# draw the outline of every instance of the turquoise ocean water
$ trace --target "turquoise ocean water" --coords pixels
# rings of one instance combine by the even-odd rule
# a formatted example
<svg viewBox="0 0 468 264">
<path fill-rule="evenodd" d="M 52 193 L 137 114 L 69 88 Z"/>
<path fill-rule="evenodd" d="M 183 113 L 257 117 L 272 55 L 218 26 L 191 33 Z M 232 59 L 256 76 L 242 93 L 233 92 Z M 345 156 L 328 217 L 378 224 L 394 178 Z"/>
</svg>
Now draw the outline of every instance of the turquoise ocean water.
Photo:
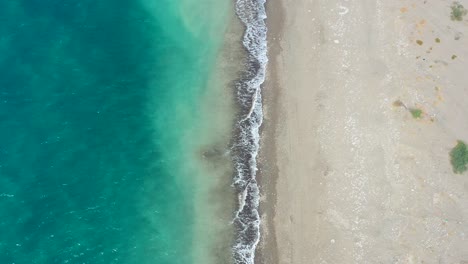
<svg viewBox="0 0 468 264">
<path fill-rule="evenodd" d="M 0 263 L 87 263 L 91 264 L 128 263 L 182 263 L 193 263 L 195 210 L 194 187 L 197 175 L 191 169 L 194 144 L 186 144 L 193 130 L 202 131 L 203 115 L 199 106 L 222 43 L 225 20 L 229 5 L 228 1 L 185 1 L 87 0 L 0 0 Z"/>
</svg>

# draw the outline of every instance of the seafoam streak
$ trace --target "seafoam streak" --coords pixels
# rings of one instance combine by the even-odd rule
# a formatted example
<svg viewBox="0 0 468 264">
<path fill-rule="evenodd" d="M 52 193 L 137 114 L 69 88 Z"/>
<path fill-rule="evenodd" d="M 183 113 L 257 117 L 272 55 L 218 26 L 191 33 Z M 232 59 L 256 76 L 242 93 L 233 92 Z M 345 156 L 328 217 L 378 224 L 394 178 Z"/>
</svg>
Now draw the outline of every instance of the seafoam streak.
<svg viewBox="0 0 468 264">
<path fill-rule="evenodd" d="M 236 174 L 233 184 L 238 193 L 239 201 L 239 207 L 233 220 L 237 230 L 237 235 L 233 249 L 233 256 L 236 264 L 254 264 L 255 251 L 260 238 L 260 218 L 258 210 L 259 202 L 259 189 L 256 179 L 257 163 L 256 159 L 258 154 L 260 137 L 259 130 L 263 120 L 261 86 L 264 82 L 267 62 L 267 28 L 265 22 L 266 17 L 265 6 L 265 0 L 236 0 L 236 13 L 246 27 L 243 39 L 243 44 L 247 51 L 247 61 L 246 70 L 240 80 L 236 83 L 237 95 L 241 109 L 240 117 L 237 123 L 237 135 L 234 141 L 233 148 Z"/>
</svg>

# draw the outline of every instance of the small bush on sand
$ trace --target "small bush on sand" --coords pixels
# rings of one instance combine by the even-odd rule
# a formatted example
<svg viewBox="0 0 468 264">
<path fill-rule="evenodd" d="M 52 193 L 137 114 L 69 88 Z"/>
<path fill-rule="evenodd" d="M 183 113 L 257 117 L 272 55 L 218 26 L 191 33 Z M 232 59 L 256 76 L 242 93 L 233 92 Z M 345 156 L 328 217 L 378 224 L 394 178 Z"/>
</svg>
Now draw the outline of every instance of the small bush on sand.
<svg viewBox="0 0 468 264">
<path fill-rule="evenodd" d="M 452 10 L 451 15 L 451 19 L 455 21 L 462 21 L 464 16 L 467 15 L 468 11 L 467 9 L 465 9 L 463 5 L 458 2 L 453 2 L 452 6 L 451 7 Z"/>
<path fill-rule="evenodd" d="M 422 118 L 422 110 L 420 109 L 415 108 L 411 108 L 410 110 L 409 108 L 410 113 L 412 114 L 413 118 L 418 119 Z"/>
<path fill-rule="evenodd" d="M 459 140 L 457 144 L 450 152 L 451 162 L 453 169 L 454 173 L 458 173 L 460 174 L 466 171 L 467 170 L 468 158 L 468 150 L 467 145 L 463 141 Z"/>
<path fill-rule="evenodd" d="M 398 100 L 397 100 L 393 102 L 393 106 L 398 107 L 406 107 L 402 101 Z"/>
</svg>

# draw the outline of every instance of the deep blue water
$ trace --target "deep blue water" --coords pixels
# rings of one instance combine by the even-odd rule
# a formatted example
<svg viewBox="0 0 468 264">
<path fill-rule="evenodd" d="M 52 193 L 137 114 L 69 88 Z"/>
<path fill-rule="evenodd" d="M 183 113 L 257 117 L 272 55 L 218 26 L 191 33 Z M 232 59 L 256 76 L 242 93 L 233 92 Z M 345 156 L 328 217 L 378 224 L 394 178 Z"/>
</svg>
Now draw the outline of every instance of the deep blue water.
<svg viewBox="0 0 468 264">
<path fill-rule="evenodd" d="M 177 165 L 183 159 L 182 148 L 178 142 L 177 122 L 190 119 L 190 115 L 178 118 L 174 111 L 178 102 L 196 115 L 196 97 L 202 90 L 201 85 L 186 86 L 190 83 L 203 84 L 205 72 L 196 52 L 191 53 L 174 38 L 174 29 L 185 41 L 194 41 L 183 29 L 177 19 L 171 16 L 171 6 L 168 1 L 159 11 L 166 14 L 166 19 L 159 19 L 135 0 L 6 0 L 0 2 L 0 263 L 88 263 L 92 264 L 127 263 L 190 263 L 191 255 L 193 206 L 191 202 L 190 183 L 180 184 Z"/>
</svg>

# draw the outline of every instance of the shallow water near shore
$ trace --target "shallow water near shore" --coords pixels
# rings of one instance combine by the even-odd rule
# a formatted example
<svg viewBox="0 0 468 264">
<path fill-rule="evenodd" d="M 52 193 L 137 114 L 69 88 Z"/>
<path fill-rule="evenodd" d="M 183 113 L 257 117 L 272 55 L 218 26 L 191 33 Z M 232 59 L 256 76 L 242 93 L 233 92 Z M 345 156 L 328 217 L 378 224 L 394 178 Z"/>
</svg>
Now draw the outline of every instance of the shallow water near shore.
<svg viewBox="0 0 468 264">
<path fill-rule="evenodd" d="M 232 234 L 225 213 L 232 208 L 232 197 L 227 193 L 226 206 L 218 204 L 216 209 L 197 205 L 208 200 L 214 184 L 228 189 L 230 158 L 221 154 L 216 160 L 207 160 L 205 153 L 212 149 L 224 154 L 228 143 L 232 117 L 230 105 L 216 108 L 216 118 L 206 113 L 210 95 L 219 96 L 224 93 L 211 80 L 232 7 L 228 1 L 158 1 L 158 5 L 141 1 L 74 1 L 62 2 L 48 1 L 7 1 L 0 3 L 0 13 L 3 20 L 0 30 L 0 114 L 1 118 L 0 183 L 0 263 L 191 263 L 202 254 L 210 254 L 212 233 L 204 239 L 198 234 L 211 222 L 221 237 Z M 220 253 L 225 258 L 229 253 Z M 223 101 L 229 102 L 229 95 Z"/>
</svg>

